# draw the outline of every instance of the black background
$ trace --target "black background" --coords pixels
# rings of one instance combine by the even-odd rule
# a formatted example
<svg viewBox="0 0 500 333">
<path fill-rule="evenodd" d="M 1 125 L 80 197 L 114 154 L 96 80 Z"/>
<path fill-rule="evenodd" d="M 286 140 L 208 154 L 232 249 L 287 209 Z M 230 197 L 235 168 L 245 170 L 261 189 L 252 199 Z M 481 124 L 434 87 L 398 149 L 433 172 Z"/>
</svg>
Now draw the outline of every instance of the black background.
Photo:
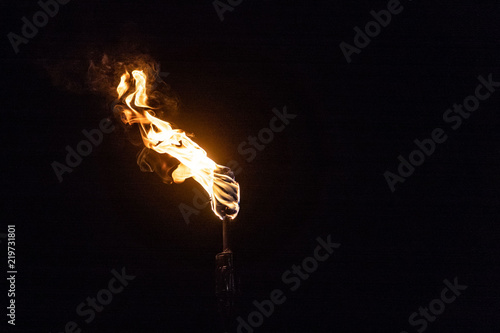
<svg viewBox="0 0 500 333">
<path fill-rule="evenodd" d="M 10 223 L 17 226 L 16 328 L 6 324 L 7 284 L 2 290 L 2 328 L 17 332 L 62 332 L 67 321 L 76 321 L 84 332 L 221 332 L 214 296 L 214 257 L 221 249 L 221 225 L 208 207 L 192 217 L 187 225 L 178 207 L 183 203 L 192 206 L 194 181 L 167 186 L 154 174 L 142 173 L 136 165 L 137 148 L 118 131 L 105 135 L 102 143 L 59 183 L 50 163 L 65 160 L 65 146 L 75 147 L 84 137 L 81 130 L 96 128 L 100 120 L 110 115 L 109 100 L 86 90 L 88 60 L 102 53 L 149 53 L 169 75 L 164 79 L 179 96 L 182 105 L 174 123 L 196 136 L 195 140 L 220 164 L 236 159 L 243 171 L 236 177 L 241 187 L 241 211 L 232 228 L 232 243 L 242 284 L 238 312 L 245 319 L 254 308 L 252 301 L 268 299 L 272 289 L 283 289 L 287 298 L 255 332 L 417 332 L 408 322 L 409 315 L 439 296 L 446 278 L 469 286 L 425 331 L 430 332 L 499 332 L 498 216 L 499 192 L 499 91 L 491 95 L 455 132 L 442 119 L 443 112 L 474 92 L 479 74 L 500 80 L 499 5 L 492 1 L 467 2 L 403 1 L 404 10 L 348 64 L 339 47 L 341 40 L 353 45 L 354 26 L 362 27 L 372 19 L 369 11 L 385 9 L 388 1 L 244 1 L 220 21 L 211 1 L 86 1 L 72 0 L 15 55 L 6 35 L 10 32 L 20 33 L 23 15 L 29 18 L 40 9 L 35 1 L 10 1 L 2 4 L 2 153 L 2 234 Z M 428 138 L 435 127 L 444 128 L 449 138 L 392 194 L 383 175 L 386 170 L 397 172 L 399 154 L 407 157 L 415 147 L 412 140 Z M 282 281 L 281 274 L 313 253 L 317 237 L 328 237 L 343 245 L 293 293 Z M 107 286 L 112 269 L 122 270 L 137 277 L 88 325 L 75 313 L 76 306 Z M 283 109 L 298 116 L 250 163 L 236 150 L 239 144 L 269 125 L 273 108 Z M 6 240 L 2 240 L 1 249 L 6 268 Z"/>
</svg>

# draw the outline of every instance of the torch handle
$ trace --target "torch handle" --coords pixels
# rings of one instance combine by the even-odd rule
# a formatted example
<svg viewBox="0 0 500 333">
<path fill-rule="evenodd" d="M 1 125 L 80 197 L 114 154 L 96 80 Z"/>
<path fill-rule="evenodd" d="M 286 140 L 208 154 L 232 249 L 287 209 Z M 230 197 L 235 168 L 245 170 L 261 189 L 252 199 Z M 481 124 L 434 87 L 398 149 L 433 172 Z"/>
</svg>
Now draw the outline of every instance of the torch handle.
<svg viewBox="0 0 500 333">
<path fill-rule="evenodd" d="M 233 254 L 229 246 L 229 224 L 232 219 L 227 216 L 225 216 L 222 221 L 223 251 L 216 255 L 216 294 L 218 301 L 219 312 L 223 323 L 224 332 L 232 332 L 235 330 L 230 328 L 234 323 L 234 306 L 236 290 L 233 261 Z"/>
<path fill-rule="evenodd" d="M 235 311 L 235 299 L 237 291 L 237 287 L 235 283 L 235 274 L 233 262 L 233 253 L 226 251 L 216 255 L 216 280 L 215 291 L 218 305 L 218 309 L 221 316 L 224 333 L 233 332 L 235 331 L 234 323 L 235 321 L 234 315 Z"/>
</svg>

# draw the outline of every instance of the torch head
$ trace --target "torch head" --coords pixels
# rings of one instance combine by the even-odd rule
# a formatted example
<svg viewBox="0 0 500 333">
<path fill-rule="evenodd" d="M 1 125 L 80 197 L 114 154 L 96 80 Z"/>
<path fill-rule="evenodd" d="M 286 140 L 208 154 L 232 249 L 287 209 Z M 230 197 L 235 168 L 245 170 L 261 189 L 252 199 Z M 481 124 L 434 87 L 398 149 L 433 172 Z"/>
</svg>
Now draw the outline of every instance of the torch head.
<svg viewBox="0 0 500 333">
<path fill-rule="evenodd" d="M 239 185 L 235 180 L 234 174 L 230 168 L 224 166 L 218 165 L 214 173 L 214 193 L 216 197 L 212 204 L 212 208 L 216 215 L 223 219 L 227 218 L 231 220 L 235 218 L 239 211 L 240 194 Z"/>
</svg>

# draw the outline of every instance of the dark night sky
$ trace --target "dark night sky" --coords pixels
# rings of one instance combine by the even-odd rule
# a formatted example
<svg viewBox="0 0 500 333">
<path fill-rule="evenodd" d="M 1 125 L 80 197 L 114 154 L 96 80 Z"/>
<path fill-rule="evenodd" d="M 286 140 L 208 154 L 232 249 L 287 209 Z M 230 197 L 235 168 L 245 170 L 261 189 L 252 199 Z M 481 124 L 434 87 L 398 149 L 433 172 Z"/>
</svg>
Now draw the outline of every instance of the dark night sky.
<svg viewBox="0 0 500 333">
<path fill-rule="evenodd" d="M 74 321 L 83 332 L 221 332 L 214 292 L 214 256 L 221 251 L 221 224 L 208 207 L 191 216 L 187 225 L 178 205 L 193 205 L 193 188 L 200 189 L 192 180 L 176 185 L 164 185 L 156 175 L 141 172 L 135 161 L 140 148 L 131 144 L 119 129 L 103 136 L 103 140 L 60 184 L 50 163 L 65 161 L 65 146 L 75 147 L 85 138 L 81 131 L 95 129 L 103 118 L 110 116 L 109 98 L 90 92 L 86 83 L 89 61 L 102 55 L 149 54 L 168 75 L 164 80 L 181 100 L 179 112 L 170 120 L 191 134 L 218 164 L 236 161 L 241 169 L 236 178 L 241 187 L 241 211 L 232 228 L 231 242 L 241 283 L 236 316 L 247 318 L 256 309 L 252 302 L 268 300 L 273 289 L 283 290 L 286 300 L 254 332 L 424 332 L 424 316 L 419 314 L 420 324 L 410 325 L 408 317 L 441 296 L 445 279 L 469 286 L 434 319 L 429 320 L 425 332 L 499 332 L 500 299 L 498 260 L 500 255 L 498 218 L 500 179 L 499 92 L 494 92 L 454 131 L 443 119 L 444 112 L 475 93 L 479 75 L 500 81 L 500 7 L 487 1 L 442 3 L 425 0 L 401 0 L 402 11 L 348 63 L 339 46 L 342 41 L 354 45 L 355 29 L 373 20 L 369 11 L 386 9 L 389 1 L 243 1 L 220 20 L 211 1 L 72 1 L 59 7 L 59 12 L 15 53 L 7 37 L 10 31 L 20 35 L 23 15 L 31 20 L 40 7 L 35 0 L 2 4 L 2 80 L 3 214 L 0 233 L 6 233 L 8 224 L 16 224 L 16 327 L 6 324 L 7 284 L 2 284 L 2 332 L 63 332 L 67 322 Z M 435 128 L 442 128 L 448 138 L 392 193 L 383 175 L 387 170 L 397 174 L 399 154 L 407 159 L 417 147 L 413 141 L 428 139 Z M 281 275 L 314 254 L 318 237 L 327 238 L 342 245 L 293 292 Z M 74 310 L 89 297 L 95 297 L 122 268 L 135 277 L 89 324 Z M 295 117 L 250 161 L 237 150 L 239 145 L 269 125 L 274 108 L 281 111 L 285 107 Z M 2 276 L 6 275 L 7 242 L 1 239 Z"/>
</svg>

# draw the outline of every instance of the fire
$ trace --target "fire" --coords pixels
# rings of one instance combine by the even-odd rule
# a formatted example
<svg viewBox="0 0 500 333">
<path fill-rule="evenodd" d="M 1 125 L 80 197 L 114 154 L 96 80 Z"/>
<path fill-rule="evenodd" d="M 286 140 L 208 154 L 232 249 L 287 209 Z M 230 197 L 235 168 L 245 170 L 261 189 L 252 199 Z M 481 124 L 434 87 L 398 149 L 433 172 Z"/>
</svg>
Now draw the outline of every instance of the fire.
<svg viewBox="0 0 500 333">
<path fill-rule="evenodd" d="M 117 90 L 119 100 L 125 103 L 119 108 L 121 119 L 124 123 L 129 125 L 138 124 L 145 149 L 139 154 L 138 163 L 143 170 L 166 169 L 165 164 L 157 158 L 153 162 L 150 157 L 151 153 L 147 150 L 152 150 L 168 158 L 168 155 L 176 159 L 179 163 L 171 173 L 171 177 L 175 183 L 181 183 L 191 177 L 201 185 L 209 195 L 213 212 L 221 219 L 227 216 L 233 220 L 238 213 L 240 196 L 239 186 L 229 168 L 215 163 L 199 145 L 189 138 L 183 130 L 173 128 L 170 123 L 155 117 L 154 108 L 148 105 L 147 84 L 147 77 L 143 70 L 134 70 L 131 74 L 127 71 L 122 75 Z"/>
</svg>

